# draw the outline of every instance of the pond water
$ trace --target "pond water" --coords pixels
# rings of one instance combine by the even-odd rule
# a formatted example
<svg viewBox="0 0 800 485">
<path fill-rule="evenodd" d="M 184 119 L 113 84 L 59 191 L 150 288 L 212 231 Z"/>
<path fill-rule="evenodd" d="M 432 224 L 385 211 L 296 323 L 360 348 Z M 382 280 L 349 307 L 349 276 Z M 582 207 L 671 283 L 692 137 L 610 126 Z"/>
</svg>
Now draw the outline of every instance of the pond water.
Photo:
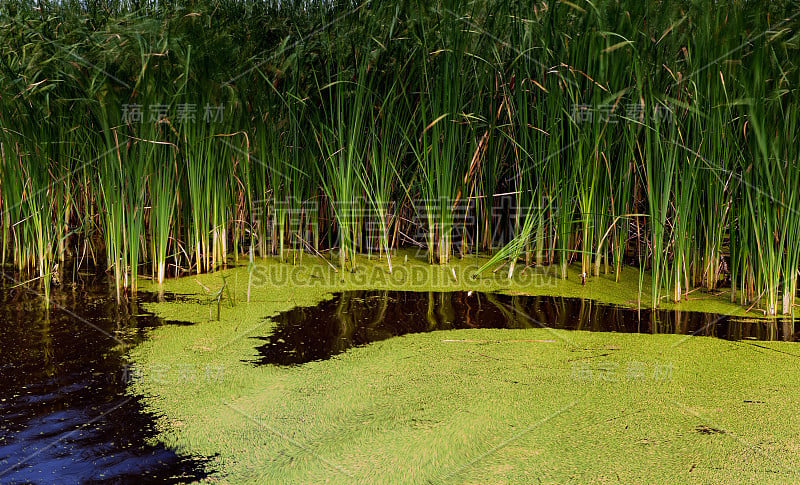
<svg viewBox="0 0 800 485">
<path fill-rule="evenodd" d="M 126 350 L 146 338 L 147 330 L 164 323 L 153 316 L 140 313 L 139 304 L 155 297 L 141 292 L 135 301 L 118 306 L 112 289 L 102 277 L 76 288 L 64 287 L 52 291 L 50 312 L 44 311 L 41 297 L 23 288 L 0 285 L 0 483 L 110 483 L 183 482 L 202 477 L 202 460 L 183 458 L 164 448 L 148 444 L 155 435 L 153 417 L 145 413 L 139 400 L 125 394 L 129 373 L 125 356 Z M 746 321 L 702 313 L 637 311 L 578 299 L 518 296 L 460 292 L 426 293 L 383 291 L 344 292 L 314 307 L 297 308 L 276 316 L 276 329 L 259 347 L 261 364 L 293 365 L 327 358 L 353 347 L 408 333 L 467 328 L 531 328 L 544 327 L 598 331 L 694 334 L 732 339 L 797 340 L 797 327 L 788 321 Z"/>
<path fill-rule="evenodd" d="M 138 314 L 137 302 L 118 306 L 113 291 L 104 279 L 97 279 L 79 288 L 63 288 L 52 291 L 50 312 L 44 311 L 41 297 L 23 288 L 0 287 L 0 483 L 134 483 L 187 481 L 202 476 L 199 461 L 184 459 L 160 446 L 147 445 L 146 441 L 155 435 L 152 416 L 145 414 L 139 401 L 125 393 L 129 374 L 124 357 L 125 350 L 143 339 L 147 329 L 163 323 L 152 316 Z M 139 294 L 139 301 L 153 296 Z"/>
<path fill-rule="evenodd" d="M 260 364 L 293 365 L 329 358 L 350 348 L 404 334 L 453 329 L 482 328 L 548 328 L 607 332 L 670 333 L 715 337 L 734 340 L 746 339 L 761 340 L 798 340 L 797 328 L 792 322 L 734 318 L 707 313 L 641 310 L 601 304 L 585 299 L 535 296 L 515 296 L 467 292 L 429 293 L 389 291 L 352 291 L 338 294 L 314 307 L 299 307 L 272 317 L 276 324 L 273 334 L 261 338 L 265 342 L 258 347 Z"/>
</svg>

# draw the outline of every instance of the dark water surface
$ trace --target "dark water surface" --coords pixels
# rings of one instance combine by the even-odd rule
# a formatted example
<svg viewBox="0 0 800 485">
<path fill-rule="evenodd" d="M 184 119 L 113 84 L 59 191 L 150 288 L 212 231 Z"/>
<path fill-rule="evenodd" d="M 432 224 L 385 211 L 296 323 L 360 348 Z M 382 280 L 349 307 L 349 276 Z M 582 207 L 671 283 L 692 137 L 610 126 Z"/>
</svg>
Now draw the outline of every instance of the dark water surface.
<svg viewBox="0 0 800 485">
<path fill-rule="evenodd" d="M 148 446 L 144 440 L 155 435 L 152 417 L 144 413 L 140 401 L 124 394 L 129 374 L 124 357 L 125 350 L 145 338 L 146 330 L 162 323 L 153 316 L 139 315 L 136 302 L 117 306 L 113 290 L 101 279 L 79 288 L 53 289 L 50 313 L 44 311 L 42 297 L 22 288 L 11 289 L 7 274 L 4 282 L 0 282 L 0 483 L 118 483 L 179 482 L 201 477 L 201 462 L 183 459 L 161 446 Z M 153 296 L 139 295 L 139 302 Z"/>
<path fill-rule="evenodd" d="M 332 299 L 313 307 L 298 307 L 272 318 L 277 324 L 273 334 L 262 338 L 266 343 L 258 347 L 261 364 L 294 365 L 328 358 L 349 348 L 404 334 L 453 329 L 484 328 L 542 328 L 633 333 L 669 333 L 716 337 L 731 340 L 798 340 L 798 326 L 789 321 L 772 321 L 726 317 L 707 313 L 666 311 L 636 310 L 574 298 L 531 296 L 513 296 L 483 293 L 452 292 L 448 293 L 428 293 L 389 291 L 352 291 L 338 294 Z"/>
</svg>

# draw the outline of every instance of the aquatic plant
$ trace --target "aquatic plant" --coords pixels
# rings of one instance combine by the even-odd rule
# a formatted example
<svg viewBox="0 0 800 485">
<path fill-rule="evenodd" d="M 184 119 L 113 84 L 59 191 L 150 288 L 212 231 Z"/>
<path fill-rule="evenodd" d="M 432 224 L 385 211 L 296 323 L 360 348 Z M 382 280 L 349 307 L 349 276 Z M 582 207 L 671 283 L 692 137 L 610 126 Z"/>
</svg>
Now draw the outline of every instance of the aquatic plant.
<svg viewBox="0 0 800 485">
<path fill-rule="evenodd" d="M 245 252 L 295 261 L 309 251 L 317 257 L 339 250 L 340 266 L 354 266 L 359 253 L 384 253 L 391 272 L 391 253 L 403 244 L 423 244 L 430 262 L 443 264 L 469 252 L 489 254 L 496 265 L 555 265 L 564 279 L 574 261 L 585 279 L 611 271 L 621 280 L 626 262 L 648 270 L 652 303 L 684 300 L 691 290 L 715 291 L 730 284 L 732 299 L 768 314 L 795 310 L 800 249 L 797 214 L 799 83 L 797 25 L 791 3 L 696 2 L 454 2 L 392 4 L 387 2 L 162 2 L 43 3 L 19 0 L 0 4 L 0 140 L 2 259 L 13 263 L 20 282 L 41 284 L 46 295 L 55 273 L 95 263 L 113 273 L 121 299 L 148 272 L 159 283 L 172 274 L 213 271 Z"/>
</svg>

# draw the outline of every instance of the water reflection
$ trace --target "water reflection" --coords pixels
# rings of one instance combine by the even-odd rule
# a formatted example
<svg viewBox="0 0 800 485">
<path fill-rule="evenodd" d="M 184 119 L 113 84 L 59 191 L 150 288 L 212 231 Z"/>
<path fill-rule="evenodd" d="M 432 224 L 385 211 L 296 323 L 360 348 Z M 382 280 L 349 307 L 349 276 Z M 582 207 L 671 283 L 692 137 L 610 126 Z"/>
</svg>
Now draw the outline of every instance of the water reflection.
<svg viewBox="0 0 800 485">
<path fill-rule="evenodd" d="M 40 297 L 22 288 L 0 287 L 0 483 L 167 482 L 185 481 L 201 476 L 199 463 L 182 459 L 161 446 L 149 446 L 145 440 L 155 436 L 152 417 L 144 413 L 139 401 L 126 395 L 126 371 L 125 350 L 143 339 L 147 329 L 160 323 L 153 317 L 140 315 L 137 302 L 119 306 L 106 281 L 98 280 L 81 288 L 53 290 L 50 312 L 45 311 Z"/>
<path fill-rule="evenodd" d="M 700 312 L 635 310 L 574 298 L 529 296 L 513 296 L 483 293 L 447 292 L 352 291 L 338 294 L 314 307 L 299 307 L 274 317 L 277 324 L 273 334 L 262 338 L 266 342 L 258 348 L 260 356 L 258 363 L 267 364 L 290 365 L 328 358 L 349 348 L 405 334 L 440 330 L 474 328 L 530 328 L 543 327 L 601 332 L 688 334 L 736 340 L 744 339 L 767 340 L 796 340 L 798 336 L 792 322 L 733 318 Z"/>
</svg>

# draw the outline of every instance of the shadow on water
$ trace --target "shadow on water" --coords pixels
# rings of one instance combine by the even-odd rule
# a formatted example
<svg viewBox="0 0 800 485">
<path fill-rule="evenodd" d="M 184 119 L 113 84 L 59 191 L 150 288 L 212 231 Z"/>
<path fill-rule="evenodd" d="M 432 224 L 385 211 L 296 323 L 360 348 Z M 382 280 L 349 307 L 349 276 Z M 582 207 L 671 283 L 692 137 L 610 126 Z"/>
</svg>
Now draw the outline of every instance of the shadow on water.
<svg viewBox="0 0 800 485">
<path fill-rule="evenodd" d="M 118 306 L 113 293 L 105 281 L 100 280 L 79 289 L 53 290 L 50 311 L 45 313 L 40 297 L 25 289 L 0 286 L 0 483 L 104 483 L 183 482 L 202 477 L 202 461 L 182 458 L 161 446 L 148 445 L 147 440 L 155 436 L 153 417 L 145 413 L 139 400 L 125 394 L 129 375 L 124 356 L 126 349 L 143 340 L 147 329 L 162 323 L 153 316 L 139 315 L 137 303 Z M 153 296 L 140 294 L 139 302 Z"/>
<path fill-rule="evenodd" d="M 605 332 L 644 333 L 664 333 L 709 336 L 733 340 L 795 340 L 799 337 L 791 322 L 743 319 L 698 312 L 636 310 L 574 298 L 534 296 L 515 296 L 468 292 L 428 293 L 389 291 L 354 291 L 337 294 L 331 299 L 313 307 L 298 307 L 272 318 L 277 324 L 273 333 L 266 337 L 258 337 L 266 342 L 258 347 L 260 364 L 294 365 L 328 358 L 349 348 L 405 334 L 454 329 L 485 328 L 548 328 Z"/>
</svg>

